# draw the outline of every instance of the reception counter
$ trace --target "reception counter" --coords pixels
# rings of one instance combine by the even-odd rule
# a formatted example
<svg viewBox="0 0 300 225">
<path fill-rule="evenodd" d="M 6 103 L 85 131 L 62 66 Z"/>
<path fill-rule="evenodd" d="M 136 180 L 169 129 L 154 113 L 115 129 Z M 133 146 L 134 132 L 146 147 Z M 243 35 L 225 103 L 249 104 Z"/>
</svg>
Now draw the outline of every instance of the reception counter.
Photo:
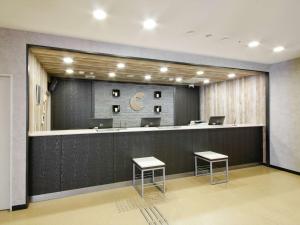
<svg viewBox="0 0 300 225">
<path fill-rule="evenodd" d="M 131 159 L 135 157 L 141 157 L 154 156 L 166 163 L 166 173 L 170 175 L 194 171 L 193 152 L 209 150 L 228 155 L 230 166 L 257 163 L 261 163 L 263 156 L 263 125 L 248 125 L 198 126 L 187 126 L 136 128 L 124 128 L 73 130 L 49 131 L 30 133 L 29 156 L 29 195 L 33 196 L 107 184 L 132 180 L 132 168 Z"/>
</svg>

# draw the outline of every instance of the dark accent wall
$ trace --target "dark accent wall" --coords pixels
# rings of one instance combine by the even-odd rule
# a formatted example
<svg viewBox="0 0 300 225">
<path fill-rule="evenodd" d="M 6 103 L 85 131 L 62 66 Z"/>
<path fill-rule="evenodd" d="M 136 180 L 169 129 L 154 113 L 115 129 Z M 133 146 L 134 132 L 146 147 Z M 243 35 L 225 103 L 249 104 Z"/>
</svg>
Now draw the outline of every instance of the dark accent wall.
<svg viewBox="0 0 300 225">
<path fill-rule="evenodd" d="M 56 90 L 52 92 L 51 103 L 51 129 L 54 130 L 81 129 L 88 129 L 88 121 L 90 118 L 94 118 L 94 107 L 93 84 L 95 82 L 103 82 L 101 81 L 97 81 L 77 79 L 68 79 L 58 78 L 58 84 Z M 168 98 L 170 101 L 174 99 L 174 125 L 187 125 L 190 121 L 199 119 L 199 87 L 189 88 L 186 86 L 171 86 L 175 87 L 174 98 Z M 157 90 L 158 85 L 149 85 L 155 88 L 152 90 Z M 110 90 L 108 94 L 112 94 Z M 124 94 L 122 91 L 121 95 Z M 164 111 L 165 104 L 163 108 Z"/>
<path fill-rule="evenodd" d="M 216 151 L 229 156 L 229 166 L 252 163 L 261 163 L 263 152 L 263 127 L 253 127 L 237 128 L 231 128 L 188 130 L 174 130 L 168 131 L 113 133 L 105 134 L 104 133 L 92 134 L 34 137 L 30 137 L 29 174 L 29 187 L 30 195 L 36 195 L 93 186 L 123 181 L 127 181 L 132 179 L 132 158 L 154 156 L 166 163 L 166 174 L 175 174 L 193 171 L 194 167 L 194 161 L 193 152 L 209 150 Z"/>
<path fill-rule="evenodd" d="M 52 93 L 51 98 L 51 129 L 54 130 L 79 129 L 84 129 L 88 128 L 88 120 L 93 117 L 92 112 L 92 81 L 88 80 L 70 79 L 58 79 L 58 84 L 56 90 Z"/>
<path fill-rule="evenodd" d="M 175 125 L 187 125 L 192 120 L 199 120 L 200 116 L 200 108 L 199 91 L 199 87 L 191 88 L 186 87 L 182 86 L 177 86 L 175 92 Z"/>
</svg>

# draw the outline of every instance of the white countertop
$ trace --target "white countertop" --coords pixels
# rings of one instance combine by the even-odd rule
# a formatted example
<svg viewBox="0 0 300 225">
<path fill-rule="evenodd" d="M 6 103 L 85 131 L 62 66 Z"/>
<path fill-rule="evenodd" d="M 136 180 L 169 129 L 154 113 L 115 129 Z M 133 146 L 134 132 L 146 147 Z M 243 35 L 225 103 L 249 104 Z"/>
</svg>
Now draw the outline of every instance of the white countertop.
<svg viewBox="0 0 300 225">
<path fill-rule="evenodd" d="M 38 136 L 46 136 L 65 135 L 86 134 L 93 134 L 112 133 L 133 132 L 137 132 L 158 131 L 183 130 L 204 129 L 217 129 L 232 128 L 253 127 L 261 127 L 265 125 L 257 124 L 249 124 L 231 125 L 225 124 L 227 125 L 215 125 L 199 124 L 201 125 L 181 126 L 176 126 L 154 127 L 147 127 L 125 128 L 119 128 L 97 129 L 89 129 L 67 130 L 61 130 L 45 131 L 33 132 L 29 132 L 29 136 L 31 137 Z"/>
</svg>

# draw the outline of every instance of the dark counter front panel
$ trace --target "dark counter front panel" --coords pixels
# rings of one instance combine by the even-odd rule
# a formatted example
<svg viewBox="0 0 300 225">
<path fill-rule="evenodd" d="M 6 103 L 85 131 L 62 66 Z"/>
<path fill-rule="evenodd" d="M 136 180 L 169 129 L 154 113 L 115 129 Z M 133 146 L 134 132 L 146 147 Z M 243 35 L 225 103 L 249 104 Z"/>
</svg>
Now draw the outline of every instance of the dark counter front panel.
<svg viewBox="0 0 300 225">
<path fill-rule="evenodd" d="M 229 166 L 252 163 L 262 163 L 263 141 L 263 127 L 246 127 L 244 128 L 205 129 L 193 130 L 176 130 L 168 131 L 113 133 L 99 134 L 70 135 L 58 136 L 30 137 L 30 159 L 29 170 L 30 196 L 74 189 L 130 180 L 132 179 L 132 164 L 131 159 L 135 157 L 140 157 L 155 156 L 166 163 L 166 174 L 174 174 L 194 171 L 194 163 L 193 152 L 210 150 L 229 155 Z"/>
</svg>

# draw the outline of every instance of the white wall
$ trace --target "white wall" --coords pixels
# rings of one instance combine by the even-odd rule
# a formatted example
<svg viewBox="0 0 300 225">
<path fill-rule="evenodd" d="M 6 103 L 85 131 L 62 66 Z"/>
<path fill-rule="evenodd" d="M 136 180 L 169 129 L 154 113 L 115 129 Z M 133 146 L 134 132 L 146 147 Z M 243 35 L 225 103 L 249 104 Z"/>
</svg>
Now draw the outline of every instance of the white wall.
<svg viewBox="0 0 300 225">
<path fill-rule="evenodd" d="M 14 94 L 13 105 L 13 161 L 13 205 L 21 205 L 26 203 L 26 158 L 27 110 L 26 65 L 26 45 L 31 44 L 78 50 L 99 53 L 117 54 L 127 56 L 174 61 L 198 64 L 255 70 L 268 71 L 269 66 L 267 65 L 227 59 L 190 54 L 178 53 L 169 51 L 165 51 L 108 43 L 83 40 L 74 38 L 65 37 L 29 32 L 0 28 L 0 73 L 9 74 L 14 74 L 14 83 L 13 90 Z"/>
<path fill-rule="evenodd" d="M 272 65 L 270 72 L 270 149 L 270 164 L 280 167 L 300 172 L 300 58 L 297 59 Z"/>
</svg>

